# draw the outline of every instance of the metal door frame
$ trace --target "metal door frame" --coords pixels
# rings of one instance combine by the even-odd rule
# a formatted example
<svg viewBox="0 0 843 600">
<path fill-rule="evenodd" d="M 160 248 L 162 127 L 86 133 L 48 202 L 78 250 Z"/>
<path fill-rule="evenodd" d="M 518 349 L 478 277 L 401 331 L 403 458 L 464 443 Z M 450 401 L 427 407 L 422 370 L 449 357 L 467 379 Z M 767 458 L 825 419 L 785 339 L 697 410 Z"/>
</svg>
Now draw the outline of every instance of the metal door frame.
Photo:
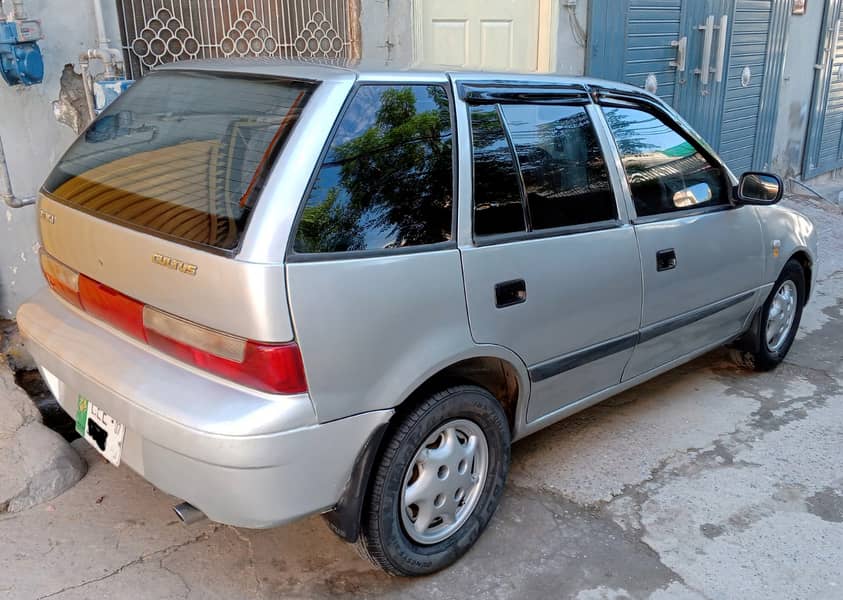
<svg viewBox="0 0 843 600">
<path fill-rule="evenodd" d="M 806 134 L 802 164 L 802 179 L 811 178 L 843 166 L 838 141 L 838 158 L 835 164 L 830 167 L 817 165 L 821 149 L 822 137 L 827 111 L 828 98 L 832 76 L 832 67 L 834 63 L 834 55 L 840 33 L 841 0 L 829 0 L 825 5 L 820 38 L 818 48 L 808 125 Z"/>
</svg>

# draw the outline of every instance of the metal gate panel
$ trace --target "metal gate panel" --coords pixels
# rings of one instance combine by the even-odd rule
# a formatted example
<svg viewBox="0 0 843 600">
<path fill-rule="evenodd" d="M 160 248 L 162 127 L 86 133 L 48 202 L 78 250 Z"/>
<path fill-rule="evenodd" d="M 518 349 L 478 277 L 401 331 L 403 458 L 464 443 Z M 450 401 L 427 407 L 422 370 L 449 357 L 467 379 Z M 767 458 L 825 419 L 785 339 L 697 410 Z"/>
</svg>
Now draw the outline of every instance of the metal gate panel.
<svg viewBox="0 0 843 600">
<path fill-rule="evenodd" d="M 677 58 L 677 48 L 671 44 L 680 37 L 681 4 L 676 0 L 631 0 L 628 13 L 627 28 L 627 51 L 624 63 L 624 81 L 643 87 L 649 76 L 654 75 L 657 85 L 656 94 L 668 103 L 673 101 L 675 89 L 676 68 L 670 64 Z"/>
<path fill-rule="evenodd" d="M 734 171 L 742 172 L 751 168 L 763 168 L 770 162 L 776 118 L 778 91 L 781 78 L 790 4 L 787 0 L 590 0 L 587 73 L 644 87 L 649 75 L 656 76 L 658 96 L 672 104 L 719 152 Z M 701 77 L 702 68 L 707 64 L 713 69 L 718 55 L 717 43 L 713 44 L 708 57 L 703 54 L 703 25 L 712 19 L 716 27 L 725 17 L 727 25 L 725 35 L 724 74 L 722 82 L 712 76 L 703 84 Z M 684 71 L 677 71 L 677 41 L 687 40 Z M 711 35 L 715 42 L 721 38 L 719 28 Z"/>
<path fill-rule="evenodd" d="M 803 163 L 802 174 L 804 178 L 810 178 L 843 166 L 841 158 L 841 134 L 843 134 L 843 40 L 840 31 L 843 20 L 839 0 L 835 0 L 826 4 L 823 26 L 824 33 L 822 37 L 817 60 L 818 69 L 815 77 L 808 130 Z"/>
<path fill-rule="evenodd" d="M 761 151 L 757 144 L 761 125 L 760 112 L 762 95 L 766 81 L 768 53 L 770 48 L 770 26 L 773 14 L 772 1 L 737 0 L 732 20 L 732 28 L 729 47 L 726 87 L 718 150 L 721 156 L 734 172 L 741 173 L 753 168 L 755 154 Z"/>
<path fill-rule="evenodd" d="M 343 58 L 352 55 L 352 21 L 347 0 L 116 0 L 128 75 L 135 79 L 156 65 L 186 59 L 258 56 Z"/>
<path fill-rule="evenodd" d="M 590 75 L 624 82 L 643 87 L 651 73 L 656 79 L 658 96 L 670 103 L 674 101 L 676 68 L 670 64 L 677 59 L 677 47 L 672 43 L 679 40 L 682 14 L 682 0 L 590 0 L 589 5 L 589 45 L 586 70 Z"/>
</svg>

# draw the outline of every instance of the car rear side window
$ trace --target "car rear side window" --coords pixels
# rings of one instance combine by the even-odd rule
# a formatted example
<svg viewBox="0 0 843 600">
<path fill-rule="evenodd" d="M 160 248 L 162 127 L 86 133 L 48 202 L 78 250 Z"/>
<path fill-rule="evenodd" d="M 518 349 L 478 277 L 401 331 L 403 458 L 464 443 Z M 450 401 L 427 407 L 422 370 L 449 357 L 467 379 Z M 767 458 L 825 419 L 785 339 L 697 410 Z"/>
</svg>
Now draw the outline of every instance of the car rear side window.
<svg viewBox="0 0 843 600">
<path fill-rule="evenodd" d="M 517 155 L 523 179 L 531 230 L 539 230 L 617 220 L 617 207 L 610 183 L 607 167 L 590 118 L 584 106 L 531 104 L 527 105 L 502 105 L 502 112 Z"/>
<path fill-rule="evenodd" d="M 602 108 L 614 137 L 625 169 L 637 215 L 641 217 L 719 205 L 729 204 L 724 175 L 721 168 L 706 158 L 688 136 L 680 133 L 664 119 L 649 111 L 636 108 L 607 106 Z"/>
<path fill-rule="evenodd" d="M 229 252 L 238 246 L 270 165 L 310 96 L 314 84 L 275 77 L 195 71 L 160 71 L 147 75 L 114 102 L 68 150 L 45 182 L 43 190 L 58 200 L 103 218 L 184 243 Z"/>
<path fill-rule="evenodd" d="M 453 163 L 450 101 L 445 87 L 436 85 L 364 85 L 359 88 L 342 116 L 302 211 L 294 243 L 294 251 L 301 253 L 315 253 L 394 249 L 444 242 L 452 238 L 453 202 Z"/>
<path fill-rule="evenodd" d="M 474 233 L 479 236 L 518 232 L 525 232 L 526 225 L 515 159 L 496 106 L 483 105 L 470 108 L 473 158 Z"/>
</svg>

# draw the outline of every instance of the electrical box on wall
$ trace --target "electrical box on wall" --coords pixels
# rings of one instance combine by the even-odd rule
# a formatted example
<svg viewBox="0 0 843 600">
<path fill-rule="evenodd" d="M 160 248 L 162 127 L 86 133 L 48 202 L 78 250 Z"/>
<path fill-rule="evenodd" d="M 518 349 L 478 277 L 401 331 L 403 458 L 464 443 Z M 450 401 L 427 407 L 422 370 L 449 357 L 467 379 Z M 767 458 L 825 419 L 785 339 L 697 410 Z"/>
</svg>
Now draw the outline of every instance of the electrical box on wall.
<svg viewBox="0 0 843 600">
<path fill-rule="evenodd" d="M 97 114 L 104 110 L 107 106 L 135 82 L 132 80 L 117 78 L 104 78 L 94 80 L 93 85 L 94 107 Z"/>
<path fill-rule="evenodd" d="M 0 74 L 7 84 L 27 86 L 43 82 L 44 67 L 42 55 L 37 42 L 42 38 L 40 22 L 36 20 L 20 19 L 16 20 L 0 21 Z"/>
</svg>

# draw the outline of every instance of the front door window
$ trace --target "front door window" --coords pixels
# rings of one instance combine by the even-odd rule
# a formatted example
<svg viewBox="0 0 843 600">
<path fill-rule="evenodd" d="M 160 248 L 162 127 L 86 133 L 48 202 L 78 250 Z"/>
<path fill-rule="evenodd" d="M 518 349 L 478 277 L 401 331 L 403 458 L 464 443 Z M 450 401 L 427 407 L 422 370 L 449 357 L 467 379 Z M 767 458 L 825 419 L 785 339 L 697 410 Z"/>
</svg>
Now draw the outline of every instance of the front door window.
<svg viewBox="0 0 843 600">
<path fill-rule="evenodd" d="M 706 157 L 689 137 L 667 124 L 665 120 L 653 112 L 639 108 L 606 106 L 603 110 L 619 151 L 629 184 L 632 197 L 638 217 L 642 217 L 729 204 L 727 182 L 722 169 Z"/>
</svg>

